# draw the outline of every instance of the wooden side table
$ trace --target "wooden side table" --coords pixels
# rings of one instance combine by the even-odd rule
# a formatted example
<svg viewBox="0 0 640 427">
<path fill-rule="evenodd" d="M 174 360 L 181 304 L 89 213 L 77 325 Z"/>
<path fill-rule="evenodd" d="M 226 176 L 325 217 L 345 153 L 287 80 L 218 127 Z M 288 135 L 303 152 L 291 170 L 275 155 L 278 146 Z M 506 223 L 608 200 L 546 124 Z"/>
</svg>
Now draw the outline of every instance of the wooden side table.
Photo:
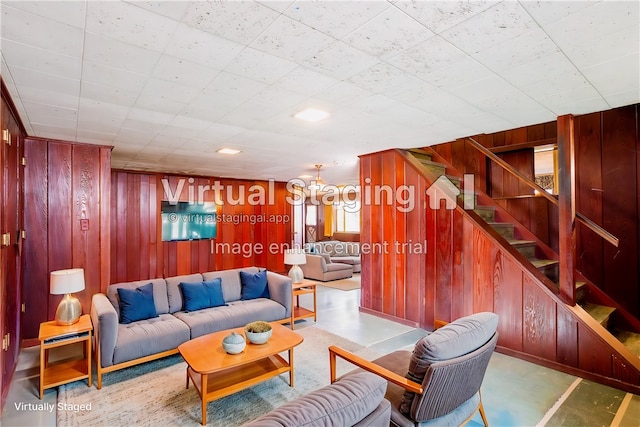
<svg viewBox="0 0 640 427">
<path fill-rule="evenodd" d="M 92 387 L 91 350 L 92 324 L 89 314 L 84 314 L 77 323 L 67 326 L 57 325 L 56 321 L 41 322 L 39 331 L 40 349 L 40 375 L 39 398 L 43 398 L 44 390 L 52 387 L 87 378 L 89 387 Z M 49 364 L 49 351 L 54 348 L 70 345 L 79 342 L 85 342 L 83 357 L 66 360 Z"/>
<path fill-rule="evenodd" d="M 299 319 L 313 317 L 315 323 L 317 320 L 316 289 L 317 283 L 307 279 L 303 279 L 301 283 L 292 284 L 292 301 L 291 324 L 291 330 L 295 328 L 294 322 Z M 313 310 L 309 310 L 300 306 L 299 300 L 299 296 L 304 294 L 312 294 L 313 302 Z"/>
</svg>

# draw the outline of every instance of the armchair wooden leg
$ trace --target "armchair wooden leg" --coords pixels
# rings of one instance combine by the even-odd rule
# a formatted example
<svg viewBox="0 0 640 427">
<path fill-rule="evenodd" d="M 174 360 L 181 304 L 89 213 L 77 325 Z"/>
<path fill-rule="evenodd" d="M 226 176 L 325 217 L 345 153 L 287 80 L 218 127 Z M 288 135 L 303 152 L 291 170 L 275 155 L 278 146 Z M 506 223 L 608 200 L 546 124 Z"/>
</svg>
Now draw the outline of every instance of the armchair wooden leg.
<svg viewBox="0 0 640 427">
<path fill-rule="evenodd" d="M 489 425 L 487 420 L 486 417 L 482 402 L 481 398 L 480 397 L 479 411 L 485 427 L 488 427 Z"/>
</svg>

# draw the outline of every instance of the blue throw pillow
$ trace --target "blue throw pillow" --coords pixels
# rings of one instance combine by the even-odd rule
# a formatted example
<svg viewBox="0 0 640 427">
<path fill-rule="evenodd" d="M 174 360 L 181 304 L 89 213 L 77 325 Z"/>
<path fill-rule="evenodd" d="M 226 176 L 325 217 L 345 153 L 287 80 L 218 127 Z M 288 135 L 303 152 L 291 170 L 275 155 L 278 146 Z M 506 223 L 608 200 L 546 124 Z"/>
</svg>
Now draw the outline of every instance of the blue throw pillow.
<svg viewBox="0 0 640 427">
<path fill-rule="evenodd" d="M 120 322 L 126 324 L 141 320 L 158 317 L 155 307 L 153 295 L 153 284 L 149 283 L 135 289 L 117 288 L 120 304 Z"/>
<path fill-rule="evenodd" d="M 195 283 L 189 283 L 181 282 L 179 285 L 183 295 L 184 305 L 184 310 L 188 312 L 202 309 L 212 307 L 222 306 L 226 305 L 223 296 L 220 277 L 212 280 Z"/>
<path fill-rule="evenodd" d="M 240 271 L 241 285 L 241 299 L 246 300 L 258 298 L 270 298 L 267 282 L 267 270 L 264 270 L 257 273 L 252 273 Z"/>
</svg>

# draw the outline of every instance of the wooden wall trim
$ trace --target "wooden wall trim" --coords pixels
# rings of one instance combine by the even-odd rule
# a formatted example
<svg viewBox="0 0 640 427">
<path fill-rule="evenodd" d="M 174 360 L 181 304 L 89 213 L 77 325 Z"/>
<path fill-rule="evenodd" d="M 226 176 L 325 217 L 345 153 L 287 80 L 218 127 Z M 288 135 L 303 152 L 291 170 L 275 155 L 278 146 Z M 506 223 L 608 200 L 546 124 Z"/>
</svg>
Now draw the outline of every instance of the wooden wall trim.
<svg viewBox="0 0 640 427">
<path fill-rule="evenodd" d="M 575 223 L 576 217 L 575 188 L 575 157 L 574 122 L 572 114 L 558 117 L 558 159 L 559 165 L 558 170 L 559 192 L 558 196 L 559 210 L 559 276 L 560 296 L 568 305 L 576 305 L 575 265 L 576 235 Z"/>
</svg>

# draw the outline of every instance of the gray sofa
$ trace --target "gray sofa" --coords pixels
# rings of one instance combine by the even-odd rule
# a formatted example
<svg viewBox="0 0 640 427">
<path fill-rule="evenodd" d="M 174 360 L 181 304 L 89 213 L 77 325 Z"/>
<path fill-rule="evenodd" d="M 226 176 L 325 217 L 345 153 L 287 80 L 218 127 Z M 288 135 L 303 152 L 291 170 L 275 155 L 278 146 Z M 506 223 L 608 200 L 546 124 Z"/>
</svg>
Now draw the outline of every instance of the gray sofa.
<svg viewBox="0 0 640 427">
<path fill-rule="evenodd" d="M 361 272 L 360 242 L 346 242 L 335 240 L 328 240 L 309 244 L 307 252 L 318 254 L 328 254 L 332 263 L 344 263 L 352 266 L 354 274 L 355 273 Z"/>
<path fill-rule="evenodd" d="M 244 427 L 321 426 L 390 426 L 391 407 L 390 402 L 384 398 L 387 387 L 387 380 L 368 372 L 354 372 L 345 375 L 333 383 L 287 403 L 260 417 L 244 425 Z"/>
<path fill-rule="evenodd" d="M 303 272 L 304 277 L 310 279 L 324 282 L 352 277 L 353 275 L 353 267 L 350 265 L 342 263 L 332 262 L 332 261 L 328 254 L 306 254 L 306 263 L 299 266 Z"/>
<path fill-rule="evenodd" d="M 106 294 L 95 294 L 92 299 L 91 316 L 93 321 L 98 384 L 99 389 L 102 385 L 102 375 L 106 373 L 177 353 L 177 347 L 184 342 L 202 335 L 226 329 L 240 327 L 252 321 L 260 320 L 286 323 L 290 321 L 292 298 L 292 283 L 290 278 L 273 272 L 267 272 L 267 284 L 270 298 L 241 299 L 241 288 L 240 271 L 256 273 L 262 270 L 256 267 L 242 268 L 179 276 L 115 284 L 109 286 Z M 157 317 L 125 324 L 120 322 L 120 307 L 117 288 L 121 288 L 133 290 L 149 283 L 153 285 L 153 301 Z M 222 294 L 226 305 L 185 312 L 183 296 L 179 286 L 181 282 L 190 283 L 208 281 L 217 278 L 221 279 Z"/>
</svg>

